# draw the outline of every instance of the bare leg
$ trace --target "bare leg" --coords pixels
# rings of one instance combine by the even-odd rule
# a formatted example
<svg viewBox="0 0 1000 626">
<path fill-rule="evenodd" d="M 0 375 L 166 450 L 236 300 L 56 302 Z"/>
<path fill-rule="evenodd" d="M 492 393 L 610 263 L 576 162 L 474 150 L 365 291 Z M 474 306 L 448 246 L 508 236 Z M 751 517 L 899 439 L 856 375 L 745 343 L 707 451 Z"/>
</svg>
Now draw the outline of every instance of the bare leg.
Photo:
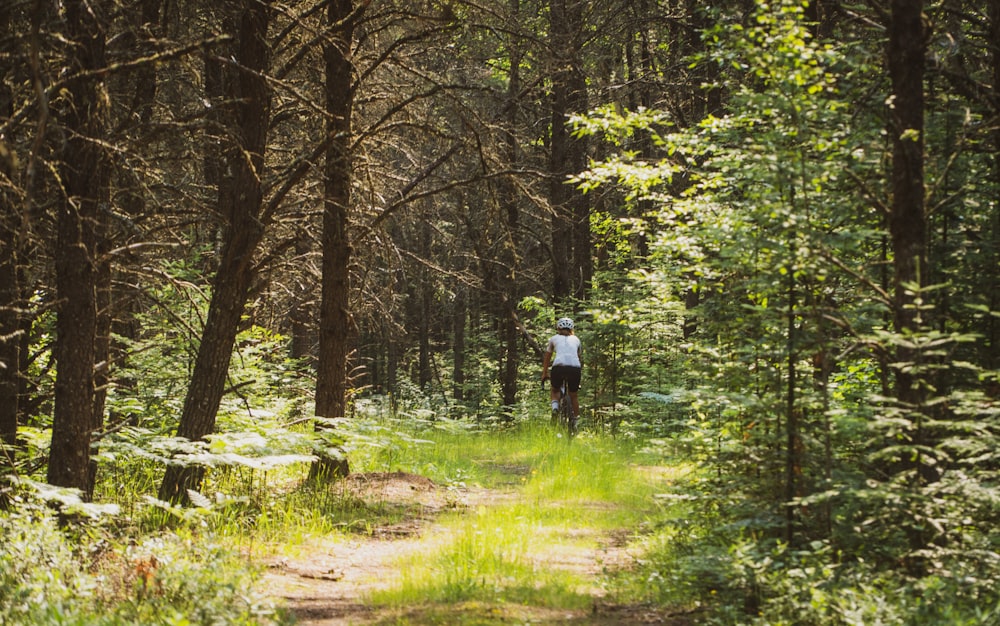
<svg viewBox="0 0 1000 626">
<path fill-rule="evenodd" d="M 580 413 L 579 409 L 578 392 L 570 392 L 570 396 L 573 412 L 574 418 L 578 418 Z"/>
</svg>

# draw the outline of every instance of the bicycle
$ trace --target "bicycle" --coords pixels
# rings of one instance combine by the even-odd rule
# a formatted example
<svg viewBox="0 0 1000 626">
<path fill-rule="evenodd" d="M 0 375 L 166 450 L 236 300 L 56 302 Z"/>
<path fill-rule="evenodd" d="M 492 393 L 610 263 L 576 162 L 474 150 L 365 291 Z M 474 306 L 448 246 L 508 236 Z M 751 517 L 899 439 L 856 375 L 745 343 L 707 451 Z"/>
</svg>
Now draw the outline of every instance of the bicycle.
<svg viewBox="0 0 1000 626">
<path fill-rule="evenodd" d="M 553 412 L 552 421 L 553 425 L 561 428 L 565 428 L 569 437 L 576 436 L 578 429 L 578 418 L 574 417 L 572 403 L 567 386 L 567 384 L 564 380 L 559 390 L 559 408 Z M 543 390 L 545 385 L 543 380 Z"/>
</svg>

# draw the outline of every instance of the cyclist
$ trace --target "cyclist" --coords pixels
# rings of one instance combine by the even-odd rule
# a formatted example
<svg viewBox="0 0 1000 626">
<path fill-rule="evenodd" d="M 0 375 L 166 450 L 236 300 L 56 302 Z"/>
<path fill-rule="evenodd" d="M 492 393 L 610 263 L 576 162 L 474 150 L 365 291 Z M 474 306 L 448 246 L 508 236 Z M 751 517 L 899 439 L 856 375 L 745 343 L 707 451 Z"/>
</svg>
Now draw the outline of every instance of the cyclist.
<svg viewBox="0 0 1000 626">
<path fill-rule="evenodd" d="M 571 401 L 574 426 L 579 416 L 578 392 L 580 385 L 583 363 L 581 342 L 574 332 L 574 321 L 567 317 L 562 317 L 556 323 L 557 334 L 550 338 L 543 356 L 542 371 L 542 380 L 550 379 L 550 397 L 553 411 L 557 411 L 559 407 L 560 388 L 565 380 Z"/>
</svg>

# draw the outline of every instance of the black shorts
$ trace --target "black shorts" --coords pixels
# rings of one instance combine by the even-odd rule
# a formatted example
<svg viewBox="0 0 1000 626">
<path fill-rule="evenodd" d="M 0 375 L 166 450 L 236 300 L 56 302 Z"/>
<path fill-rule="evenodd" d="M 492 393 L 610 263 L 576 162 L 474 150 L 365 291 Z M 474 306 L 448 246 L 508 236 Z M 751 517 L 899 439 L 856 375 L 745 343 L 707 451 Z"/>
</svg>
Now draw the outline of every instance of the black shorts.
<svg viewBox="0 0 1000 626">
<path fill-rule="evenodd" d="M 562 365 L 556 365 L 551 368 L 550 373 L 551 389 L 559 389 L 562 384 L 565 379 L 569 392 L 577 392 L 580 387 L 582 368 Z"/>
</svg>

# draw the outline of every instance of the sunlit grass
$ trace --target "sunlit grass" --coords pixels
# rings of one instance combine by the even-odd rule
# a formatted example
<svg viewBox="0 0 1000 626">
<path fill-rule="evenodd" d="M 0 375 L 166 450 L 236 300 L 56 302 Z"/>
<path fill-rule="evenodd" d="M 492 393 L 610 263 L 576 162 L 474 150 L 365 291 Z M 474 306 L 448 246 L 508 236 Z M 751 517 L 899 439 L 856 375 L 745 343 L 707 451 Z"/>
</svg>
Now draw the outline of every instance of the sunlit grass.
<svg viewBox="0 0 1000 626">
<path fill-rule="evenodd" d="M 611 531 L 631 532 L 656 509 L 654 496 L 667 478 L 644 470 L 643 455 L 628 443 L 589 434 L 569 442 L 544 425 L 530 424 L 504 432 L 473 435 L 424 434 L 435 442 L 424 449 L 429 455 L 416 463 L 435 464 L 493 487 L 517 492 L 517 496 L 497 503 L 480 505 L 469 511 L 455 513 L 439 520 L 440 536 L 429 538 L 427 551 L 404 558 L 398 565 L 399 579 L 392 588 L 373 593 L 369 600 L 374 605 L 394 607 L 441 603 L 482 602 L 491 606 L 511 604 L 570 610 L 584 609 L 593 601 L 594 561 L 580 563 L 580 554 L 594 556 Z"/>
<path fill-rule="evenodd" d="M 545 431 L 532 423 L 524 423 L 515 428 L 504 430 L 481 428 L 470 422 L 445 420 L 422 421 L 402 420 L 387 420 L 380 424 L 362 423 L 352 426 L 358 430 L 350 435 L 351 457 L 353 471 L 404 471 L 425 476 L 442 485 L 474 484 L 486 487 L 508 486 L 518 481 L 518 477 L 530 466 Z"/>
<path fill-rule="evenodd" d="M 648 481 L 622 472 L 622 467 L 641 462 L 641 453 L 629 443 L 589 433 L 570 441 L 542 421 L 528 421 L 506 430 L 476 430 L 465 423 L 440 420 L 421 424 L 400 422 L 386 425 L 381 437 L 372 437 L 370 430 L 361 441 L 355 441 L 351 456 L 353 471 L 405 471 L 429 477 L 440 484 L 473 483 L 486 487 L 523 486 L 530 482 L 534 485 L 529 493 L 549 498 L 576 497 L 585 499 L 615 497 Z"/>
<path fill-rule="evenodd" d="M 637 539 L 634 532 L 659 513 L 656 496 L 676 475 L 664 473 L 661 456 L 643 451 L 636 443 L 587 431 L 570 441 L 544 420 L 525 420 L 507 428 L 481 427 L 470 421 L 391 419 L 358 419 L 344 426 L 352 473 L 405 472 L 430 478 L 440 490 L 453 490 L 457 499 L 482 489 L 485 495 L 470 509 L 460 509 L 439 517 L 423 551 L 404 558 L 395 566 L 399 578 L 366 599 L 374 606 L 402 610 L 417 606 L 432 616 L 436 606 L 468 606 L 471 619 L 495 620 L 497 613 L 516 619 L 517 607 L 559 611 L 585 611 L 593 602 L 596 588 L 612 584 L 600 570 L 601 549 L 613 534 L 619 540 Z M 259 559 L 276 554 L 293 556 L 319 541 L 337 541 L 351 534 L 366 534 L 414 516 L 406 505 L 351 493 L 342 481 L 314 484 L 305 481 L 308 465 L 292 466 L 269 471 L 241 468 L 210 472 L 203 492 L 233 494 L 199 518 L 205 530 Z M 629 584 L 616 583 L 625 591 Z"/>
<path fill-rule="evenodd" d="M 508 602 L 546 607 L 581 608 L 592 600 L 584 588 L 587 582 L 580 572 L 552 566 L 551 550 L 560 544 L 572 540 L 561 536 L 544 510 L 518 505 L 493 507 L 481 506 L 472 512 L 454 515 L 442 521 L 440 538 L 430 538 L 428 551 L 408 557 L 399 564 L 400 578 L 392 589 L 373 593 L 370 600 L 373 604 L 387 606 L 407 606 L 417 603 L 453 603 L 473 600 L 494 603 Z M 538 546 L 547 546 L 546 554 L 539 554 Z"/>
</svg>

